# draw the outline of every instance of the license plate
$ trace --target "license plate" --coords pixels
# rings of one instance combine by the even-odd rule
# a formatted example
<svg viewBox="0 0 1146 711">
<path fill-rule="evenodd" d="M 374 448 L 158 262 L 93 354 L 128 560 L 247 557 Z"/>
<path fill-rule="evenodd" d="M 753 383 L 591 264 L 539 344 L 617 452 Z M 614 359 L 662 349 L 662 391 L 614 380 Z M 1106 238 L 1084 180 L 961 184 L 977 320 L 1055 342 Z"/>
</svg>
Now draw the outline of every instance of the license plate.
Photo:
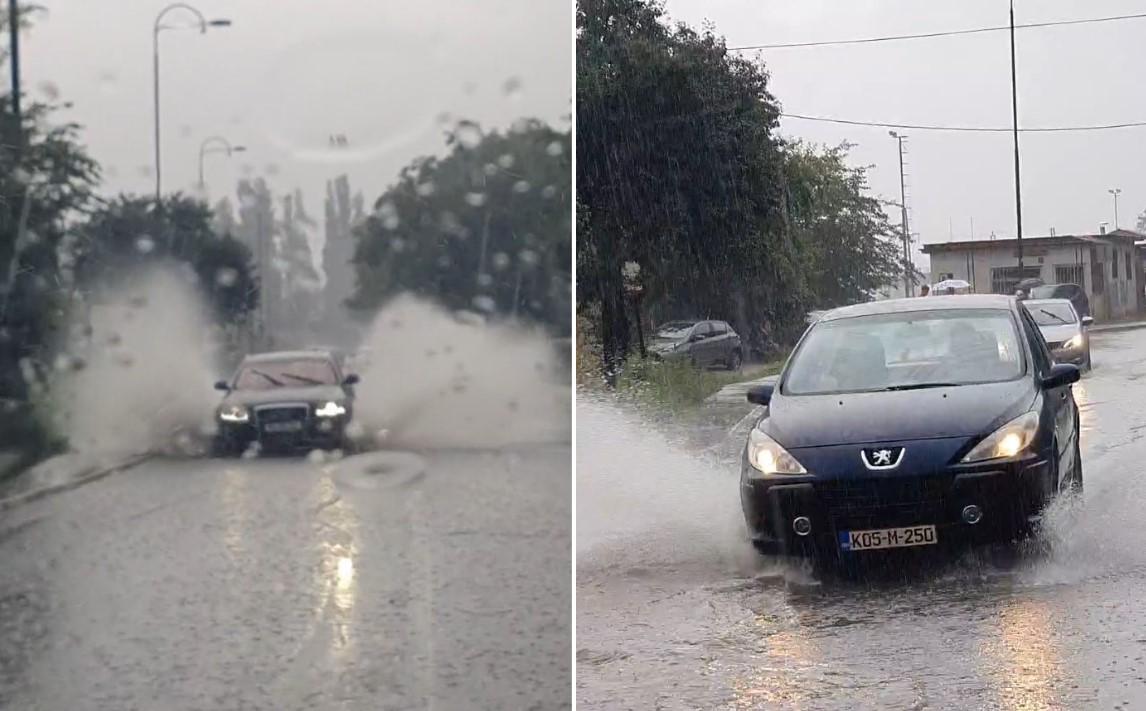
<svg viewBox="0 0 1146 711">
<path fill-rule="evenodd" d="M 936 526 L 931 525 L 859 531 L 839 531 L 839 541 L 841 549 L 845 551 L 852 551 L 910 547 L 937 544 Z"/>
<path fill-rule="evenodd" d="M 266 432 L 280 433 L 287 432 L 297 432 L 302 430 L 302 422 L 294 421 L 289 422 L 280 422 L 266 423 L 263 428 Z"/>
</svg>

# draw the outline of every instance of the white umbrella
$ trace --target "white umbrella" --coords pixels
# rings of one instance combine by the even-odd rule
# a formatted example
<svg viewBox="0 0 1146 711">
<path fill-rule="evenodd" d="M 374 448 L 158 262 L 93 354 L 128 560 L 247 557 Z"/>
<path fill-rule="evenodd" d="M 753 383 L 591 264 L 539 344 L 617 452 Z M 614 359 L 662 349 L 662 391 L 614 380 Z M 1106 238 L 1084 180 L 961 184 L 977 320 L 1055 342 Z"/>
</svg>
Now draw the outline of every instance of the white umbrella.
<svg viewBox="0 0 1146 711">
<path fill-rule="evenodd" d="M 954 279 L 947 279 L 932 285 L 931 288 L 931 293 L 936 294 L 941 294 L 952 288 L 957 291 L 971 288 L 970 283 L 964 280 Z"/>
</svg>

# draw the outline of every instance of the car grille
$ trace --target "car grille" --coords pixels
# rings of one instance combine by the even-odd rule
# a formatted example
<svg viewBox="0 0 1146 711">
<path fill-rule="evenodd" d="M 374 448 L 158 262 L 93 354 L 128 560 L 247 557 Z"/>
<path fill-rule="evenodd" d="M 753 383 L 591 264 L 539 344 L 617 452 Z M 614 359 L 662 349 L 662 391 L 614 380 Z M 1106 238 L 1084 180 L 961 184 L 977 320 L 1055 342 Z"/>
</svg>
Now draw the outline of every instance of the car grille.
<svg viewBox="0 0 1146 711">
<path fill-rule="evenodd" d="M 255 409 L 256 419 L 260 426 L 275 423 L 306 421 L 308 414 L 308 407 L 304 405 L 293 405 L 289 406 L 263 406 Z"/>
<path fill-rule="evenodd" d="M 870 478 L 837 480 L 816 483 L 815 487 L 817 495 L 831 518 L 839 520 L 848 520 L 874 518 L 896 518 L 941 511 L 952 492 L 952 478 L 948 476 L 902 476 L 891 478 Z"/>
</svg>

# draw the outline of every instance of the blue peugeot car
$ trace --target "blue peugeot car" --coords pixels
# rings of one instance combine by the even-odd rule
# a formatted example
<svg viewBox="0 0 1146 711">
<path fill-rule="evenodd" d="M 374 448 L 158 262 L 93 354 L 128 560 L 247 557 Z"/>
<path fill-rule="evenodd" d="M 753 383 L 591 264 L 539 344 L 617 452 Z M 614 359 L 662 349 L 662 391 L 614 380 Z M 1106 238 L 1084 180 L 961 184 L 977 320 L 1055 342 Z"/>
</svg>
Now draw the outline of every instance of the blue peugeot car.
<svg viewBox="0 0 1146 711">
<path fill-rule="evenodd" d="M 766 408 L 750 434 L 742 458 L 741 503 L 753 544 L 760 552 L 853 560 L 875 550 L 1007 542 L 1026 535 L 1056 493 L 1082 489 L 1078 410 L 1071 387 L 1081 376 L 1076 365 L 1054 363 L 1037 324 L 1013 296 L 965 295 L 883 301 L 839 308 L 826 313 L 805 332 L 775 384 L 750 389 L 747 400 Z"/>
</svg>

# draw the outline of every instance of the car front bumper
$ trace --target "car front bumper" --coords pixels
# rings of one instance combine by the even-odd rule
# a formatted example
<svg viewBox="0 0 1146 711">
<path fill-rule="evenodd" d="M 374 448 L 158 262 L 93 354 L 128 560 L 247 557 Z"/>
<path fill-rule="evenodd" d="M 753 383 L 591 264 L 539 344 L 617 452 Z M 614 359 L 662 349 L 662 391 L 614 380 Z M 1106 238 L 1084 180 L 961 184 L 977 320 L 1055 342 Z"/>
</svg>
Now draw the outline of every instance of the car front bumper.
<svg viewBox="0 0 1146 711">
<path fill-rule="evenodd" d="M 321 418 L 311 417 L 304 421 L 298 431 L 288 432 L 267 432 L 255 422 L 241 423 L 231 423 L 220 421 L 216 439 L 217 446 L 222 451 L 236 453 L 246 451 L 252 444 L 257 443 L 260 451 L 272 452 L 287 452 L 317 449 L 334 449 L 343 447 L 346 442 L 346 429 L 350 419 L 347 415 L 329 418 Z"/>
<path fill-rule="evenodd" d="M 753 544 L 763 553 L 825 556 L 864 555 L 840 550 L 839 532 L 927 525 L 936 526 L 939 547 L 978 545 L 1010 541 L 1028 530 L 1032 518 L 1038 516 L 1053 493 L 1055 485 L 1049 460 L 1041 456 L 1013 462 L 953 468 L 934 473 L 826 478 L 809 475 L 750 479 L 745 470 L 741 478 L 741 498 L 744 515 Z M 981 508 L 983 517 L 975 524 L 964 523 L 962 512 L 971 503 Z M 809 518 L 812 528 L 806 536 L 797 535 L 793 523 L 797 516 Z M 751 467 L 744 458 L 742 467 Z"/>
</svg>

